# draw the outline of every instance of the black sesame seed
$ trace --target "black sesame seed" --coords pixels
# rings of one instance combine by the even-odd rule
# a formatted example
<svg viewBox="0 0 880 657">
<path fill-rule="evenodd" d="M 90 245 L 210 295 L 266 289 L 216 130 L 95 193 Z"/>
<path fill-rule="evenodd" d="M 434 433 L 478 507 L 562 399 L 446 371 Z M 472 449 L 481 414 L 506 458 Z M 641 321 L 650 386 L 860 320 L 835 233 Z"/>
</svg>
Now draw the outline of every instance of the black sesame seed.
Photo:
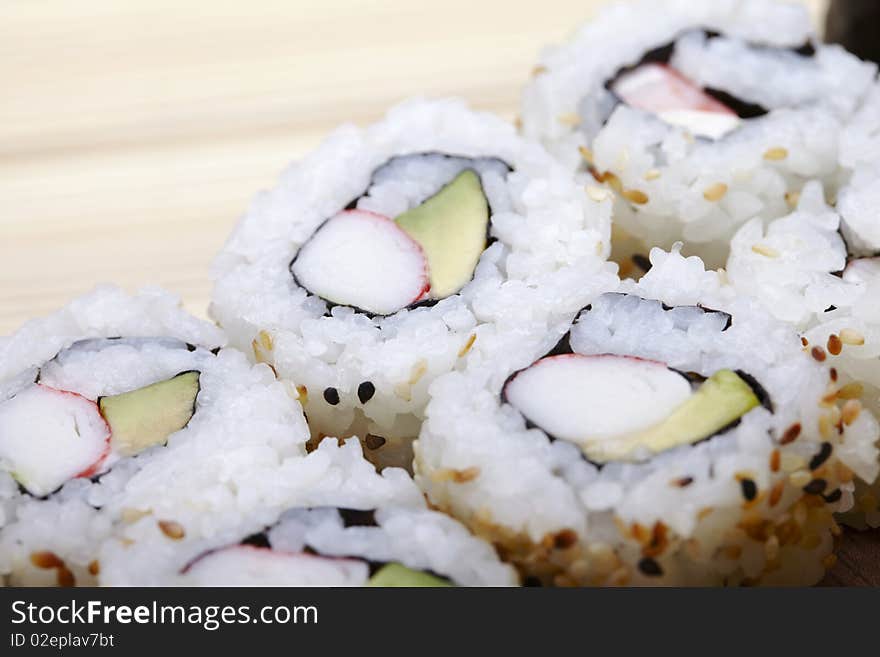
<svg viewBox="0 0 880 657">
<path fill-rule="evenodd" d="M 833 448 L 830 442 L 822 442 L 820 449 L 812 458 L 809 463 L 810 470 L 816 470 L 832 455 Z"/>
<path fill-rule="evenodd" d="M 756 498 L 758 490 L 757 486 L 752 479 L 745 478 L 740 481 L 740 483 L 743 497 L 748 501 L 752 501 Z"/>
<path fill-rule="evenodd" d="M 824 492 L 827 486 L 827 482 L 823 479 L 815 479 L 810 482 L 803 488 L 804 492 L 808 494 L 819 495 Z"/>
<path fill-rule="evenodd" d="M 842 491 L 840 489 L 836 489 L 828 494 L 822 496 L 826 503 L 832 504 L 837 502 L 841 499 L 842 495 Z"/>
<path fill-rule="evenodd" d="M 638 564 L 639 571 L 648 576 L 663 576 L 663 570 L 654 558 L 646 557 L 640 560 Z"/>
<path fill-rule="evenodd" d="M 327 387 L 323 392 L 323 396 L 326 402 L 331 405 L 336 405 L 340 403 L 340 397 L 337 389 L 333 387 Z"/>
<path fill-rule="evenodd" d="M 369 381 L 363 381 L 358 387 L 357 394 L 361 403 L 364 404 L 371 400 L 375 393 L 375 387 L 373 383 Z"/>
</svg>

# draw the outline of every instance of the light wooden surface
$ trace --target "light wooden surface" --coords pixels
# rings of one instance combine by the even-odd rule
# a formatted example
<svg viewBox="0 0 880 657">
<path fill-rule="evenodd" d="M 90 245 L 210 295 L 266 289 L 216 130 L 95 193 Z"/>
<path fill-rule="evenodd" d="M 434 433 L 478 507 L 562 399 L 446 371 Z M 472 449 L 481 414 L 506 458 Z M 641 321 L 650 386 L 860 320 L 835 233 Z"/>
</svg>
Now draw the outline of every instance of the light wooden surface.
<svg viewBox="0 0 880 657">
<path fill-rule="evenodd" d="M 203 316 L 209 296 L 208 264 L 255 192 L 270 185 L 285 164 L 313 147 L 331 128 L 344 121 L 368 122 L 377 119 L 389 105 L 411 95 L 462 96 L 478 108 L 496 111 L 510 119 L 516 114 L 519 90 L 543 45 L 559 41 L 607 0 L 544 0 L 533 4 L 502 0 L 385 1 L 343 0 L 263 0 L 256 2 L 141 0 L 3 0 L 0 22 L 0 334 L 9 333 L 29 317 L 48 313 L 99 282 L 114 281 L 130 289 L 155 282 L 179 294 L 189 310 Z M 838 567 L 826 582 L 834 584 L 880 583 L 876 556 L 880 533 L 847 537 Z M 817 17 L 825 0 L 809 0 L 811 10 Z"/>
<path fill-rule="evenodd" d="M 461 95 L 477 107 L 515 115 L 519 90 L 543 44 L 557 42 L 605 1 L 601 0 L 546 0 L 532 4 L 493 0 L 412 1 L 298 0 L 247 2 L 156 0 L 4 0 L 0 22 L 0 334 L 8 333 L 30 317 L 47 313 L 101 281 L 114 281 L 130 289 L 157 282 L 182 296 L 189 310 L 203 315 L 209 298 L 208 264 L 255 192 L 270 185 L 285 164 L 310 148 L 341 121 L 374 121 L 391 104 L 410 95 Z"/>
</svg>

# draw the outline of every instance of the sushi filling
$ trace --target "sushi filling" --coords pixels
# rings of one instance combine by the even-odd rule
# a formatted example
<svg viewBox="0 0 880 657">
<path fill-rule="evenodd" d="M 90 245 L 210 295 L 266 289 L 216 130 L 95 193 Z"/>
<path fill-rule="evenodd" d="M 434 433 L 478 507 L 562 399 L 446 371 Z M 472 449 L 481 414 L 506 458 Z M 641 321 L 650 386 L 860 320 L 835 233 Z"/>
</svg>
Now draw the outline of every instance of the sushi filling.
<svg viewBox="0 0 880 657">
<path fill-rule="evenodd" d="M 324 222 L 299 251 L 289 266 L 295 283 L 332 305 L 349 306 L 370 315 L 390 315 L 405 308 L 441 300 L 457 293 L 472 279 L 481 255 L 488 245 L 491 214 L 507 202 L 504 180 L 510 168 L 498 160 L 457 157 L 434 154 L 395 157 L 375 172 L 368 190 L 341 212 Z"/>
<path fill-rule="evenodd" d="M 649 51 L 633 66 L 623 69 L 605 83 L 606 97 L 600 98 L 599 109 L 589 107 L 589 102 L 595 102 L 595 98 L 585 99 L 583 115 L 585 125 L 597 128 L 604 124 L 618 103 L 650 113 L 670 125 L 686 129 L 693 135 L 716 141 L 736 130 L 746 120 L 759 117 L 768 113 L 768 109 L 719 88 L 699 84 L 676 66 L 676 50 L 682 44 L 694 49 L 700 44 L 707 44 L 714 39 L 726 40 L 721 34 L 702 30 L 693 30 L 684 34 L 674 42 Z M 749 52 L 759 57 L 766 53 L 771 57 L 794 57 L 801 61 L 812 56 L 815 52 L 810 44 L 791 50 L 769 47 L 758 44 L 748 44 Z M 711 72 L 704 69 L 703 73 L 711 76 Z"/>
<path fill-rule="evenodd" d="M 134 456 L 153 446 L 165 444 L 170 435 L 186 427 L 195 412 L 195 404 L 200 388 L 198 371 L 189 370 L 144 386 L 127 387 L 124 383 L 128 374 L 123 368 L 137 364 L 132 360 L 119 361 L 114 372 L 114 355 L 138 358 L 152 358 L 169 350 L 178 357 L 196 348 L 174 340 L 136 338 L 87 340 L 76 343 L 28 375 L 29 382 L 20 381 L 15 393 L 0 403 L 0 463 L 28 494 L 41 497 L 51 494 L 70 479 L 95 476 L 104 473 L 120 458 Z M 112 391 L 120 385 L 128 388 L 116 394 L 101 395 L 95 391 L 104 388 Z M 125 355 L 113 349 L 123 348 Z M 135 353 L 142 348 L 148 349 L 140 354 Z"/>
<path fill-rule="evenodd" d="M 706 380 L 676 371 L 659 362 L 629 356 L 562 354 L 543 358 L 512 376 L 504 387 L 503 398 L 521 413 L 531 425 L 541 429 L 552 438 L 576 443 L 591 462 L 602 464 L 617 461 L 641 461 L 678 446 L 693 444 L 722 432 L 736 424 L 742 416 L 761 404 L 761 394 L 754 390 L 751 376 L 729 370 L 719 370 Z"/>
<path fill-rule="evenodd" d="M 267 531 L 247 537 L 239 544 L 208 551 L 198 556 L 181 569 L 180 574 L 188 585 L 276 586 L 281 585 L 304 586 L 314 585 L 329 586 L 418 587 L 451 586 L 449 580 L 424 571 L 409 568 L 398 562 L 378 562 L 352 555 L 326 555 L 308 543 L 308 532 L 315 531 L 325 539 L 335 530 L 350 530 L 360 537 L 354 544 L 365 546 L 369 544 L 369 528 L 376 527 L 374 512 L 340 508 L 290 509 L 279 524 Z"/>
<path fill-rule="evenodd" d="M 688 129 L 694 135 L 716 140 L 735 130 L 742 121 L 734 111 L 711 96 L 670 66 L 657 63 L 647 63 L 621 75 L 611 86 L 611 90 L 625 103 L 631 107 L 652 113 L 668 124 Z"/>
<path fill-rule="evenodd" d="M 0 465 L 33 495 L 40 496 L 48 495 L 68 480 L 76 477 L 91 476 L 99 471 L 109 452 L 111 431 L 95 403 L 73 392 L 57 390 L 40 384 L 34 384 L 0 405 Z"/>
</svg>

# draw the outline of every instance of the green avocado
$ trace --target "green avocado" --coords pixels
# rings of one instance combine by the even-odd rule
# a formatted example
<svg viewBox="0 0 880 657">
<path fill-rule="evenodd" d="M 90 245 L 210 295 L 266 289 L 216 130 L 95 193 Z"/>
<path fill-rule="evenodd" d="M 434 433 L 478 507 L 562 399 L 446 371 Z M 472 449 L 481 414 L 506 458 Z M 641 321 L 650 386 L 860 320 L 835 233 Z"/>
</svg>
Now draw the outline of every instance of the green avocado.
<svg viewBox="0 0 880 657">
<path fill-rule="evenodd" d="M 410 569 L 398 563 L 389 563 L 378 570 L 368 581 L 366 585 L 372 587 L 449 587 L 453 585 L 448 581 L 426 573 Z"/>
<path fill-rule="evenodd" d="M 165 443 L 170 435 L 186 426 L 194 414 L 196 398 L 200 389 L 200 371 L 187 371 L 163 381 L 121 394 L 99 398 L 98 403 L 100 411 L 111 430 L 111 445 L 115 451 L 124 456 L 132 456 L 152 446 Z"/>
<path fill-rule="evenodd" d="M 740 418 L 761 403 L 751 386 L 735 372 L 730 370 L 720 370 L 704 381 L 697 391 L 673 411 L 666 419 L 650 428 L 603 445 L 597 442 L 583 448 L 588 457 L 598 462 L 608 462 L 616 460 L 629 460 L 637 449 L 645 448 L 654 454 L 682 445 L 695 443 L 720 431 Z"/>
<path fill-rule="evenodd" d="M 421 246 L 428 264 L 431 299 L 441 299 L 456 293 L 471 279 L 480 257 L 487 244 L 489 216 L 489 206 L 478 175 L 475 171 L 468 169 L 460 173 L 437 193 L 418 206 L 396 217 L 395 221 L 407 234 Z"/>
</svg>

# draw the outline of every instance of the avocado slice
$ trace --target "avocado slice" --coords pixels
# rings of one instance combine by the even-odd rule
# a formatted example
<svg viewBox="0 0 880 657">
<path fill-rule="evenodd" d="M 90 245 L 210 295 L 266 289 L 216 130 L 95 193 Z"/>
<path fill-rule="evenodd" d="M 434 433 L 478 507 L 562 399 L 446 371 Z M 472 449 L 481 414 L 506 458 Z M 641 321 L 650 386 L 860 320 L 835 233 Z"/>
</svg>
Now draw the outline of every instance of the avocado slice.
<svg viewBox="0 0 880 657">
<path fill-rule="evenodd" d="M 398 563 L 389 563 L 378 570 L 368 581 L 366 586 L 375 587 L 448 587 L 453 586 L 449 581 L 426 573 L 408 568 Z"/>
<path fill-rule="evenodd" d="M 428 264 L 431 299 L 442 299 L 457 292 L 471 279 L 480 257 L 487 244 L 489 217 L 489 206 L 478 175 L 473 169 L 466 169 L 434 195 L 421 204 L 396 217 L 395 222 L 423 248 Z"/>
<path fill-rule="evenodd" d="M 132 456 L 152 446 L 165 443 L 170 435 L 186 426 L 195 412 L 195 401 L 200 389 L 200 371 L 186 371 L 166 380 L 124 393 L 99 398 L 98 405 L 101 413 L 111 429 L 111 447 L 122 456 Z"/>
<path fill-rule="evenodd" d="M 655 454 L 682 445 L 695 443 L 724 429 L 761 403 L 754 390 L 745 380 L 732 370 L 720 370 L 704 381 L 697 391 L 675 409 L 666 419 L 650 428 L 604 444 L 597 441 L 583 447 L 587 457 L 599 463 L 617 460 L 630 460 L 637 449 L 644 448 Z"/>
</svg>

